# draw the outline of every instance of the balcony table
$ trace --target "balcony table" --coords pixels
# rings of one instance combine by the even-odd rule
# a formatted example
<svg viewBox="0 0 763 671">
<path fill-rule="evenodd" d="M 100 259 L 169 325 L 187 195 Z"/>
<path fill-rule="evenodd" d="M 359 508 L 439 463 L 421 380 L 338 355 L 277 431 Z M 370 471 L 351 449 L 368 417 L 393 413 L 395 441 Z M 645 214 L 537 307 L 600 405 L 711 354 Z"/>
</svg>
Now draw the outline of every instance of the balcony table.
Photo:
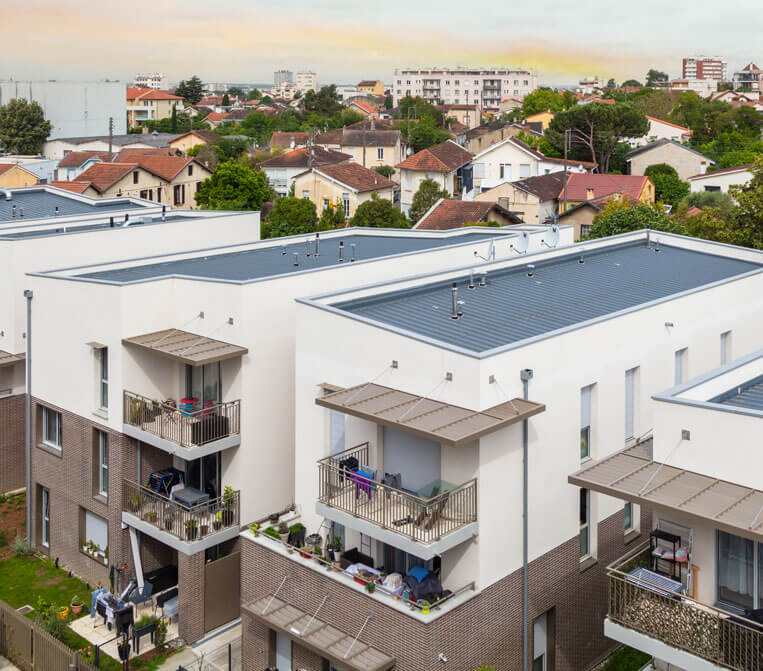
<svg viewBox="0 0 763 671">
<path fill-rule="evenodd" d="M 173 495 L 173 499 L 183 505 L 189 507 L 193 507 L 209 500 L 209 494 L 201 491 L 193 487 L 186 486 L 183 489 L 175 491 Z"/>
<path fill-rule="evenodd" d="M 455 488 L 455 484 L 440 479 L 436 479 L 416 491 L 415 495 L 423 499 L 429 499 L 435 496 L 443 494 Z"/>
</svg>

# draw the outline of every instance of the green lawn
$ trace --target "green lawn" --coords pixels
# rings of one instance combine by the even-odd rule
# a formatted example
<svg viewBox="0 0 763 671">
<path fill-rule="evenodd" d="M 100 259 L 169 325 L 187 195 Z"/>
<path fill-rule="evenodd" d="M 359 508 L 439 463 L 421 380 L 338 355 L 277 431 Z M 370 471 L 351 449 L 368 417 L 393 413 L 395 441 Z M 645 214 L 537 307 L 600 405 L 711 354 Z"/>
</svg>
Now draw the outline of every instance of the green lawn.
<svg viewBox="0 0 763 671">
<path fill-rule="evenodd" d="M 608 659 L 601 669 L 601 671 L 638 671 L 652 658 L 644 653 L 626 646 L 617 649 Z"/>
<path fill-rule="evenodd" d="M 0 599 L 15 608 L 27 605 L 36 606 L 38 597 L 58 606 L 68 606 L 75 593 L 79 596 L 83 604 L 90 605 L 91 596 L 84 582 L 75 577 L 69 578 L 66 571 L 56 568 L 51 560 L 42 560 L 32 557 L 12 557 L 0 563 Z"/>
</svg>

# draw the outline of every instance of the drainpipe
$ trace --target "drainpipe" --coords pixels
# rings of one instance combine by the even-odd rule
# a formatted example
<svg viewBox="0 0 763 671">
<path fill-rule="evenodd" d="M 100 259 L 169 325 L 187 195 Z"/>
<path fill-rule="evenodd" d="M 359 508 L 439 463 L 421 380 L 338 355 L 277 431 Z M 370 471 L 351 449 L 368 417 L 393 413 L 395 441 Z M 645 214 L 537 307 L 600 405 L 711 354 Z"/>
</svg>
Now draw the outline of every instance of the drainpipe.
<svg viewBox="0 0 763 671">
<path fill-rule="evenodd" d="M 523 588 L 523 671 L 528 671 L 528 554 L 528 435 L 529 429 L 528 420 L 526 417 L 523 421 Z M 533 376 L 533 369 L 521 369 L 520 375 L 523 385 L 523 398 L 528 401 L 528 393 L 529 381 Z"/>
<path fill-rule="evenodd" d="M 32 384 L 31 374 L 32 370 L 32 327 L 31 323 L 33 291 L 25 290 L 23 294 L 26 300 L 27 323 L 26 328 L 26 439 L 26 541 L 31 544 L 31 529 L 32 525 L 31 512 L 32 499 L 31 482 L 31 443 L 32 439 L 31 416 L 32 410 L 31 406 Z"/>
</svg>

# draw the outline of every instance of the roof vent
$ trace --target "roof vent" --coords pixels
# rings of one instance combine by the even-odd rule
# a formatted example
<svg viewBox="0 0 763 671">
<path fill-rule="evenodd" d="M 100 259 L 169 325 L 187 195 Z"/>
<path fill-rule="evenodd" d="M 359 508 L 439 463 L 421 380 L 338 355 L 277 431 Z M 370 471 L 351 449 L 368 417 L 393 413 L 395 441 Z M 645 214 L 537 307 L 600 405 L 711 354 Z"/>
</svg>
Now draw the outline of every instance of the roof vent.
<svg viewBox="0 0 763 671">
<path fill-rule="evenodd" d="M 298 252 L 294 252 L 293 255 L 293 266 L 295 267 L 299 267 Z"/>
<path fill-rule="evenodd" d="M 481 274 L 479 282 L 479 287 L 483 287 L 487 286 L 487 272 L 483 271 Z"/>
<path fill-rule="evenodd" d="M 350 261 L 353 262 L 356 260 L 356 245 L 357 244 L 353 243 L 350 245 L 351 249 L 351 257 Z"/>
<path fill-rule="evenodd" d="M 470 271 L 468 287 L 470 290 L 475 288 L 474 279 L 474 273 L 473 269 Z"/>
<path fill-rule="evenodd" d="M 533 264 L 528 264 L 527 266 L 528 270 L 527 275 L 528 277 L 532 277 L 534 273 L 535 265 Z"/>
<path fill-rule="evenodd" d="M 318 257 L 320 254 L 320 244 L 319 233 L 316 233 L 315 242 L 315 257 Z"/>
<path fill-rule="evenodd" d="M 310 241 L 309 239 L 305 239 L 306 247 L 306 257 L 308 257 L 308 259 L 311 255 L 311 250 Z"/>
<path fill-rule="evenodd" d="M 0 189 L 4 194 L 4 199 L 9 202 L 12 198 L 12 192 L 9 190 L 4 188 L 0 188 Z"/>
<path fill-rule="evenodd" d="M 459 301 L 458 300 L 458 290 L 456 282 L 453 282 L 451 290 L 452 296 L 452 310 L 451 319 L 456 320 L 460 318 L 464 314 L 458 310 Z"/>
<path fill-rule="evenodd" d="M 580 264 L 584 264 L 585 262 L 584 258 L 581 254 L 578 259 L 578 263 Z"/>
<path fill-rule="evenodd" d="M 339 256 L 338 260 L 340 263 L 344 262 L 344 242 L 340 240 L 339 245 Z"/>
<path fill-rule="evenodd" d="M 11 214 L 12 212 L 12 218 L 15 218 L 16 216 L 16 207 L 15 203 L 12 207 Z"/>
<path fill-rule="evenodd" d="M 19 210 L 19 215 L 22 219 L 24 216 L 24 211 L 22 206 Z"/>
<path fill-rule="evenodd" d="M 55 208 L 55 216 L 59 216 L 59 208 L 57 205 Z"/>
</svg>

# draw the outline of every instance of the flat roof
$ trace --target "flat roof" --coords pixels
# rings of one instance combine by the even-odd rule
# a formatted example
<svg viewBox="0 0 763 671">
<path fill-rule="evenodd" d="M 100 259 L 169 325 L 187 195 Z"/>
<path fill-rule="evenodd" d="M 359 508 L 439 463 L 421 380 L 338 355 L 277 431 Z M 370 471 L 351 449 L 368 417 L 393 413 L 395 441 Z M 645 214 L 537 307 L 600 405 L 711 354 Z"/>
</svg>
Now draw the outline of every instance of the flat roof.
<svg viewBox="0 0 763 671">
<path fill-rule="evenodd" d="M 95 223 L 88 223 L 80 224 L 76 221 L 63 222 L 59 225 L 43 223 L 21 230 L 14 228 L 9 232 L 5 232 L 4 227 L 0 227 L 0 240 L 17 240 L 31 238 L 87 232 L 100 230 L 124 228 L 124 218 L 115 219 L 114 226 L 108 220 Z M 161 212 L 147 213 L 140 212 L 129 219 L 129 228 L 152 224 L 159 224 L 195 220 L 201 218 L 173 212 L 167 213 L 165 220 L 161 219 Z"/>
<path fill-rule="evenodd" d="M 479 355 L 522 341 L 550 334 L 747 273 L 763 270 L 763 255 L 759 263 L 661 243 L 649 245 L 642 239 L 587 250 L 579 245 L 568 254 L 547 258 L 528 257 L 528 263 L 493 269 L 488 272 L 486 286 L 469 289 L 469 273 L 418 286 L 330 304 L 330 308 L 362 320 L 452 349 Z M 458 290 L 458 311 L 463 313 L 459 319 L 452 319 L 452 284 L 455 279 Z"/>
<path fill-rule="evenodd" d="M 712 402 L 730 406 L 746 408 L 763 411 L 763 374 L 754 379 L 739 385 L 730 390 L 711 399 Z"/>
<path fill-rule="evenodd" d="M 159 262 L 139 264 L 113 269 L 82 273 L 76 277 L 121 284 L 177 276 L 239 282 L 244 282 L 317 269 L 323 269 L 351 263 L 353 252 L 356 263 L 390 256 L 427 250 L 453 245 L 488 241 L 494 237 L 511 235 L 511 231 L 468 231 L 454 235 L 453 232 L 422 232 L 403 230 L 390 234 L 386 228 L 384 233 L 376 234 L 359 229 L 349 229 L 346 234 L 338 235 L 334 233 L 320 237 L 319 256 L 315 256 L 315 236 L 301 236 L 297 238 L 285 238 L 282 244 L 269 240 L 243 250 L 217 253 L 211 249 L 197 256 L 175 260 L 168 257 Z M 340 243 L 343 250 L 343 262 L 339 261 Z"/>
<path fill-rule="evenodd" d="M 62 190 L 38 187 L 40 188 L 11 189 L 12 199 L 8 201 L 0 192 L 0 223 L 12 222 L 19 223 L 30 220 L 59 216 L 63 217 L 73 215 L 109 213 L 115 211 L 140 210 L 149 207 L 156 207 L 161 205 L 148 202 L 140 203 L 128 198 L 99 200 L 75 195 Z M 58 206 L 58 215 L 55 214 Z M 14 214 L 14 205 L 16 209 Z"/>
</svg>

